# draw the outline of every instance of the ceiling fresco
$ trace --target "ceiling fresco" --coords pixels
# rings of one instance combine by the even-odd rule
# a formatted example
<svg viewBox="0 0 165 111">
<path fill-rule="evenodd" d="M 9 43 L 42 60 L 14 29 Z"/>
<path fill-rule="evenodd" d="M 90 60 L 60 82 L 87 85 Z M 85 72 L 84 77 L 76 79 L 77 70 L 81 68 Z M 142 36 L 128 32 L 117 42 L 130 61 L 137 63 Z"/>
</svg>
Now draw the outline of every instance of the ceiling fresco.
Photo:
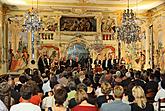
<svg viewBox="0 0 165 111">
<path fill-rule="evenodd" d="M 13 7 L 9 7 L 12 9 L 23 10 L 29 9 L 27 8 L 34 6 L 32 7 L 37 7 L 37 3 L 38 3 L 38 7 L 42 9 L 49 9 L 50 7 L 57 8 L 73 8 L 71 7 L 82 8 L 80 7 L 95 9 L 112 10 L 122 10 L 127 8 L 128 0 L 0 0 L 0 2 L 4 4 L 10 5 Z M 165 3 L 165 0 L 129 0 L 130 2 L 130 8 L 134 9 L 143 10 L 148 10 L 153 8 L 164 3 Z"/>
</svg>

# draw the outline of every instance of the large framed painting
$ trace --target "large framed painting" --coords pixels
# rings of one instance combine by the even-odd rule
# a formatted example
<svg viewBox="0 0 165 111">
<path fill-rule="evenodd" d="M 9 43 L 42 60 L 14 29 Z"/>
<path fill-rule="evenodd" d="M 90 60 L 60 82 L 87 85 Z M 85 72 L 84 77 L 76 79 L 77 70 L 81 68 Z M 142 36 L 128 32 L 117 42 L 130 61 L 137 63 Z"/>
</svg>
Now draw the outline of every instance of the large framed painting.
<svg viewBox="0 0 165 111">
<path fill-rule="evenodd" d="M 75 31 L 90 32 L 96 32 L 97 28 L 96 21 L 95 17 L 72 17 L 62 16 L 60 20 L 60 31 Z"/>
</svg>

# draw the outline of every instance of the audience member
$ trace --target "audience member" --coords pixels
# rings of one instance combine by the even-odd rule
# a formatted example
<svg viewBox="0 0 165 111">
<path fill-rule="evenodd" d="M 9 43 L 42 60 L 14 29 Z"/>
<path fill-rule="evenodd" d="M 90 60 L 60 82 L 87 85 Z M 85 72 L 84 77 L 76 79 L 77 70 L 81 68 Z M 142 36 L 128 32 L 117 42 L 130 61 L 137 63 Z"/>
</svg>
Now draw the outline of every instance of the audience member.
<svg viewBox="0 0 165 111">
<path fill-rule="evenodd" d="M 55 103 L 54 94 L 53 96 L 53 91 L 49 91 L 48 94 L 48 96 L 43 99 L 42 104 L 42 109 L 45 109 L 43 110 L 47 109 L 52 108 Z"/>
<path fill-rule="evenodd" d="M 54 92 L 55 104 L 52 108 L 51 106 L 52 111 L 67 111 L 67 108 L 63 107 L 65 106 L 63 105 L 67 98 L 67 92 L 65 88 L 63 86 L 59 85 L 54 87 Z M 49 111 L 48 108 L 44 111 Z"/>
<path fill-rule="evenodd" d="M 111 88 L 112 88 L 110 84 L 111 83 L 106 82 L 102 82 L 101 87 L 101 92 L 104 94 L 97 97 L 97 105 L 99 109 L 101 107 L 103 103 L 111 103 L 114 99 L 112 95 L 111 94 Z"/>
<path fill-rule="evenodd" d="M 165 81 L 161 81 L 161 87 L 158 92 L 157 92 L 155 97 L 154 100 L 157 101 L 160 99 L 161 99 L 165 98 Z"/>
<path fill-rule="evenodd" d="M 1 100 L 0 98 L 0 111 L 8 111 L 7 107 L 6 106 Z"/>
<path fill-rule="evenodd" d="M 22 86 L 20 90 L 20 93 L 22 98 L 22 102 L 12 106 L 11 107 L 10 111 L 41 111 L 40 107 L 31 103 L 30 104 L 30 99 L 32 96 L 33 90 L 29 84 L 26 84 Z"/>
<path fill-rule="evenodd" d="M 11 101 L 11 87 L 7 82 L 3 82 L 1 83 L 0 84 L 0 99 L 5 105 L 9 110 L 11 103 L 10 105 Z"/>
<path fill-rule="evenodd" d="M 76 101 L 76 102 L 79 104 L 71 109 L 73 111 L 97 111 L 97 107 L 96 106 L 91 104 L 87 102 L 88 98 L 88 96 L 86 92 L 82 89 L 81 89 L 77 90 L 75 97 Z"/>
<path fill-rule="evenodd" d="M 118 85 L 114 87 L 114 92 L 113 93 L 115 100 L 114 101 L 110 103 L 106 103 L 102 104 L 101 109 L 99 110 L 104 111 L 131 111 L 131 107 L 127 104 L 122 102 L 122 98 L 124 93 L 124 90 L 122 86 L 118 86 Z"/>
<path fill-rule="evenodd" d="M 154 108 L 152 104 L 147 103 L 147 99 L 146 99 L 144 91 L 141 86 L 134 86 L 132 90 L 132 95 L 134 96 L 135 100 L 134 101 L 131 105 L 131 111 L 154 111 Z"/>
</svg>

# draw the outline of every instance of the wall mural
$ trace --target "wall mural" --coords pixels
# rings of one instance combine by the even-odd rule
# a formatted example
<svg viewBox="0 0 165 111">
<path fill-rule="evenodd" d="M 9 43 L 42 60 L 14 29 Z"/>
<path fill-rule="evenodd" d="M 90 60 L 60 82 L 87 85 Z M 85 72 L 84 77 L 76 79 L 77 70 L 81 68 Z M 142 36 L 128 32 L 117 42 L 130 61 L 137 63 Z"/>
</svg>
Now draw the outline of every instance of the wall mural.
<svg viewBox="0 0 165 111">
<path fill-rule="evenodd" d="M 115 32 L 115 20 L 109 17 L 104 17 L 102 20 L 101 27 L 101 31 L 104 32 L 112 32 L 110 33 Z"/>
<path fill-rule="evenodd" d="M 101 22 L 101 32 L 103 33 L 102 37 L 103 35 L 103 40 L 114 40 L 115 39 L 114 34 L 115 36 L 115 27 L 116 29 L 115 25 L 116 27 L 115 20 L 116 19 L 111 18 L 108 16 L 109 17 L 104 17 Z"/>
<path fill-rule="evenodd" d="M 69 17 L 63 16 L 62 18 L 61 16 L 60 23 L 60 31 L 77 31 L 92 32 L 96 32 L 96 21 L 95 17 Z"/>
<path fill-rule="evenodd" d="M 46 17 L 48 16 L 42 18 L 42 20 L 43 24 L 42 22 L 42 29 L 39 31 L 46 31 L 44 32 L 49 31 L 53 31 L 54 32 L 58 30 L 58 24 L 56 18 L 56 16 L 48 17 L 50 16 Z"/>
<path fill-rule="evenodd" d="M 2 49 L 0 45 L 0 70 L 2 66 Z"/>
<path fill-rule="evenodd" d="M 145 50 L 142 51 L 139 45 L 140 44 L 133 44 L 135 45 L 130 44 L 126 44 L 128 45 L 124 48 L 125 52 L 125 58 L 124 56 L 125 60 L 126 68 L 129 68 L 127 69 L 132 68 L 133 68 L 137 70 L 140 70 L 144 68 L 145 62 L 145 60 L 146 56 L 145 58 L 146 53 Z"/>
<path fill-rule="evenodd" d="M 9 64 L 9 70 L 12 71 L 17 71 L 22 70 L 26 68 L 29 62 L 29 58 L 28 49 L 27 50 L 28 46 L 28 41 L 27 32 L 21 32 L 19 33 L 20 37 L 19 39 L 18 48 L 16 53 L 15 55 L 12 48 L 10 48 L 9 53 L 9 58 L 12 60 L 10 60 L 11 62 Z"/>
</svg>

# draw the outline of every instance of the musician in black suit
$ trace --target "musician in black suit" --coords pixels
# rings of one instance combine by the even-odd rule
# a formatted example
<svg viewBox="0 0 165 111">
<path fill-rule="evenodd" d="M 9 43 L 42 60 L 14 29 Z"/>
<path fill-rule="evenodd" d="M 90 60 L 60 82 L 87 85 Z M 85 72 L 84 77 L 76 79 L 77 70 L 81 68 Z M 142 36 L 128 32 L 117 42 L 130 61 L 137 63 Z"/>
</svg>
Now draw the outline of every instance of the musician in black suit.
<svg viewBox="0 0 165 111">
<path fill-rule="evenodd" d="M 113 69 L 112 68 L 112 62 L 111 64 L 112 57 L 110 56 L 109 60 L 106 56 L 105 59 L 103 61 L 102 66 L 103 70 Z"/>
<path fill-rule="evenodd" d="M 61 74 L 63 72 L 66 66 L 66 62 L 65 57 L 64 58 L 60 58 L 59 67 Z"/>
<path fill-rule="evenodd" d="M 66 67 L 73 67 L 71 68 L 75 67 L 75 62 L 72 58 L 72 56 L 70 56 L 68 60 L 66 62 Z"/>
<path fill-rule="evenodd" d="M 89 71 L 92 69 L 92 63 L 93 61 L 90 55 L 89 54 L 85 61 L 86 66 Z"/>
<path fill-rule="evenodd" d="M 94 62 L 95 67 L 102 65 L 101 64 L 101 59 L 100 61 L 99 56 L 98 54 Z"/>
<path fill-rule="evenodd" d="M 119 64 L 119 60 L 117 56 L 115 56 L 115 58 L 113 60 L 113 68 L 117 68 L 117 67 Z"/>
<path fill-rule="evenodd" d="M 46 52 L 45 52 L 39 57 L 38 64 L 38 69 L 40 70 L 41 74 L 45 72 L 45 69 L 49 69 L 50 67 L 50 59 L 48 57 Z"/>
</svg>

